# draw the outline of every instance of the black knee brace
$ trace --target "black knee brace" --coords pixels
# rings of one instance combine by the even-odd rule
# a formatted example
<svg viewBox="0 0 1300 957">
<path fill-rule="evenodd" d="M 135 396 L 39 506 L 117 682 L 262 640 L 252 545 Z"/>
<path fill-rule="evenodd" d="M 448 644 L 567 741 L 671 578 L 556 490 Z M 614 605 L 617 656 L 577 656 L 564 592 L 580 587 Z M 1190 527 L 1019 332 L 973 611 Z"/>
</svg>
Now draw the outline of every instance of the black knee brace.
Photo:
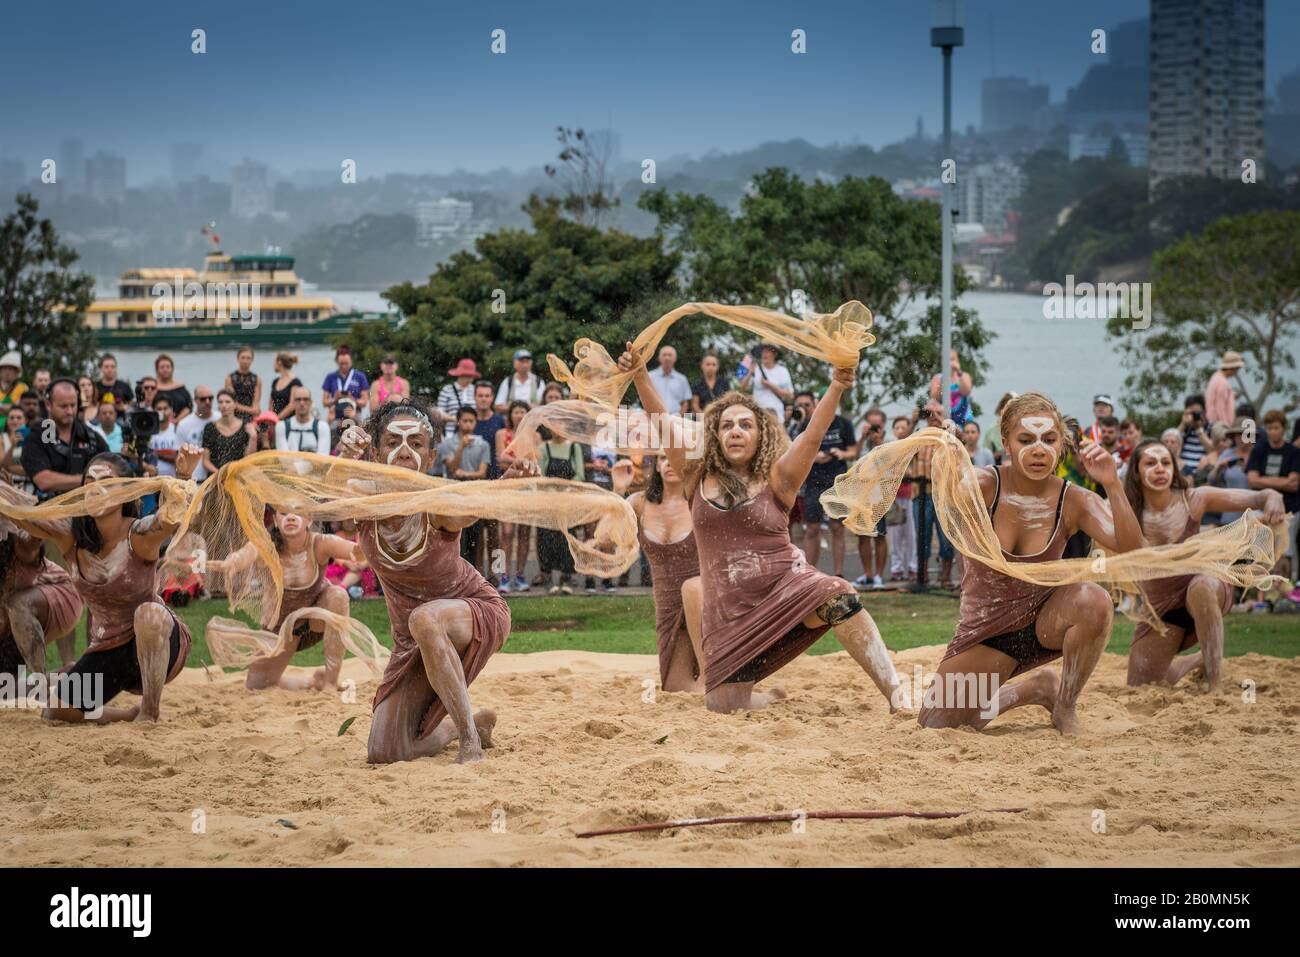
<svg viewBox="0 0 1300 957">
<path fill-rule="evenodd" d="M 862 610 L 862 606 L 857 595 L 840 594 L 824 602 L 816 611 L 817 616 L 828 625 L 835 626 L 849 619 Z"/>
</svg>

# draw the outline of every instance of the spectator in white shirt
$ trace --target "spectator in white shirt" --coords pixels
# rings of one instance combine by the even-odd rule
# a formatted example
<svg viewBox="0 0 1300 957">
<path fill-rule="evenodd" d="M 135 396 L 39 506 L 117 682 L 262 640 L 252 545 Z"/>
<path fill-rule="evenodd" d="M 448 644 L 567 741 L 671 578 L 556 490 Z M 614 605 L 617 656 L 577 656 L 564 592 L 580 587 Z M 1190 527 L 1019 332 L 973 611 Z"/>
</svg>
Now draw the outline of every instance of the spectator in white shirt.
<svg viewBox="0 0 1300 957">
<path fill-rule="evenodd" d="M 207 424 L 219 417 L 214 411 L 213 394 L 211 388 L 205 385 L 195 387 L 194 396 L 195 409 L 176 424 L 176 438 L 180 445 L 188 444 L 201 446 L 203 431 Z M 209 473 L 201 462 L 196 465 L 192 477 L 196 482 L 204 480 Z"/>
<path fill-rule="evenodd" d="M 160 430 L 149 439 L 149 448 L 156 458 L 155 467 L 159 476 L 176 477 L 175 461 L 179 447 L 175 425 L 169 400 L 165 397 L 159 397 L 155 399 L 153 407 L 160 420 Z"/>
<path fill-rule="evenodd" d="M 659 368 L 649 372 L 649 377 L 665 406 L 669 411 L 680 414 L 689 411 L 693 392 L 688 379 L 681 373 L 674 370 L 677 357 L 676 349 L 671 346 L 663 346 L 658 353 Z"/>
<path fill-rule="evenodd" d="M 515 371 L 511 376 L 501 382 L 496 394 L 494 403 L 496 412 L 504 416 L 508 416 L 510 404 L 516 401 L 523 401 L 531 407 L 540 404 L 545 390 L 545 382 L 532 372 L 533 356 L 527 349 L 520 349 L 515 352 L 513 359 Z"/>
<path fill-rule="evenodd" d="M 778 351 L 776 347 L 766 343 L 761 346 L 761 357 L 758 365 L 750 366 L 752 360 L 748 355 L 744 361 L 748 371 L 738 383 L 737 388 L 741 391 L 752 389 L 754 399 L 760 406 L 774 414 L 779 424 L 785 424 L 785 406 L 794 396 L 792 379 L 787 369 L 778 363 Z"/>
<path fill-rule="evenodd" d="M 328 424 L 314 415 L 310 390 L 304 386 L 293 387 L 291 395 L 293 415 L 278 422 L 275 427 L 275 449 L 328 455 L 331 449 L 330 432 Z"/>
<path fill-rule="evenodd" d="M 456 431 L 456 419 L 459 409 L 465 406 L 475 407 L 475 381 L 481 377 L 475 363 L 471 358 L 462 358 L 457 366 L 447 371 L 447 375 L 453 377 L 455 381 L 446 385 L 441 389 L 437 399 L 437 408 L 443 414 L 445 422 L 444 436 L 452 436 Z"/>
</svg>

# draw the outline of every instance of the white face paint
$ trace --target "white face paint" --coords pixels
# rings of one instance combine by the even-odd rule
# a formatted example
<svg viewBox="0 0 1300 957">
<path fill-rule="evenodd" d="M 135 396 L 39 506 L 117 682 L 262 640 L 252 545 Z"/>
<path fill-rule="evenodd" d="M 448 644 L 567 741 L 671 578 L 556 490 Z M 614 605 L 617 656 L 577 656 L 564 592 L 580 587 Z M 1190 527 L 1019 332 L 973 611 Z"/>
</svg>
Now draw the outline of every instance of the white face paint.
<svg viewBox="0 0 1300 957">
<path fill-rule="evenodd" d="M 1167 449 L 1152 446 L 1143 451 L 1143 461 L 1140 466 L 1140 474 L 1143 484 L 1148 490 L 1159 491 L 1169 488 L 1172 481 L 1172 459 Z M 1158 479 L 1154 478 L 1154 474 L 1158 469 L 1161 474 Z"/>
<path fill-rule="evenodd" d="M 1032 449 L 1040 447 L 1050 455 L 1049 471 L 1055 470 L 1058 454 L 1055 448 L 1043 441 L 1043 436 L 1054 429 L 1056 424 L 1054 419 L 1049 416 L 1027 416 L 1020 419 L 1021 427 L 1035 436 L 1036 441 L 1021 448 L 1018 454 L 1018 460 L 1022 469 L 1027 470 L 1026 456 Z"/>
<path fill-rule="evenodd" d="M 115 474 L 111 467 L 101 462 L 90 467 L 87 471 L 87 477 L 95 481 L 87 483 L 86 498 L 107 496 L 109 490 L 95 484 L 100 481 L 115 478 Z M 111 513 L 111 507 L 101 512 L 92 513 L 94 517 L 102 517 Z"/>
<path fill-rule="evenodd" d="M 422 422 L 406 420 L 388 422 L 386 429 L 389 433 L 400 437 L 400 444 L 391 451 L 387 458 L 387 464 L 391 465 L 404 448 L 418 462 L 420 458 L 419 454 L 409 445 L 409 438 L 423 431 L 428 427 Z"/>
</svg>

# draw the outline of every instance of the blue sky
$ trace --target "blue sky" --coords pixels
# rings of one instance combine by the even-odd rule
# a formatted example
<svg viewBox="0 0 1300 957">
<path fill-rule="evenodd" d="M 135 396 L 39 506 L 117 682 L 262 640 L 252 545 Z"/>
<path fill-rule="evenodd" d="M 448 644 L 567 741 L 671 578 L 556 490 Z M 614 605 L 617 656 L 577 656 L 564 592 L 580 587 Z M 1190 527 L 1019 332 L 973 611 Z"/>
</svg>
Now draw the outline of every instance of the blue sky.
<svg viewBox="0 0 1300 957">
<path fill-rule="evenodd" d="M 126 155 L 132 185 L 167 173 L 172 142 L 201 141 L 208 156 L 234 162 L 248 154 L 284 170 L 337 168 L 343 157 L 357 160 L 360 175 L 530 166 L 552 157 L 556 124 L 615 127 L 626 159 L 744 149 L 766 140 L 802 137 L 819 144 L 857 141 L 878 146 L 910 134 L 919 113 L 930 132 L 940 123 L 940 56 L 927 45 L 932 5 L 926 0 L 857 0 L 793 2 L 718 0 L 467 2 L 365 0 L 216 4 L 191 0 L 72 0 L 58 5 L 7 3 L 0 42 L 0 154 L 33 163 L 57 154 L 60 139 L 77 135 L 88 154 L 103 147 Z M 990 36 L 996 34 L 997 71 L 1048 83 L 1057 101 L 1095 59 L 1088 48 L 1090 30 L 1147 15 L 1146 0 L 965 0 L 967 43 L 956 58 L 954 123 L 979 123 L 979 81 L 992 73 Z M 1300 62 L 1300 2 L 1271 0 L 1266 4 L 1268 89 Z M 508 53 L 492 56 L 489 33 L 505 28 Z M 790 32 L 807 30 L 808 54 L 790 53 Z M 192 55 L 190 31 L 206 29 L 208 53 Z"/>
</svg>

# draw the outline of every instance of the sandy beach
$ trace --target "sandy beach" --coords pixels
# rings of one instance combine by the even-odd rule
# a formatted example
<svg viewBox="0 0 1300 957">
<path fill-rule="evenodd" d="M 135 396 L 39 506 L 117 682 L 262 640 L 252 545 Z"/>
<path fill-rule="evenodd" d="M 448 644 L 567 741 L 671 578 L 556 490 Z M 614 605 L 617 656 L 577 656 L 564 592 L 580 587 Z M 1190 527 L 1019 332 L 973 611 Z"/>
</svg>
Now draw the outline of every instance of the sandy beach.
<svg viewBox="0 0 1300 957">
<path fill-rule="evenodd" d="M 1125 658 L 1107 654 L 1081 700 L 1083 736 L 1062 740 L 1041 709 L 1023 709 L 1001 719 L 987 732 L 921 730 L 909 716 L 893 716 L 848 655 L 804 656 L 776 677 L 790 698 L 765 712 L 723 716 L 707 713 L 698 696 L 652 692 L 656 666 L 652 656 L 548 652 L 498 655 L 471 689 L 474 705 L 499 712 L 493 746 L 479 766 L 457 766 L 453 749 L 437 757 L 399 765 L 369 766 L 365 761 L 374 679 L 352 659 L 344 672 L 356 681 L 355 702 L 334 694 L 243 691 L 243 676 L 190 669 L 166 689 L 160 725 L 46 726 L 32 711 L 0 710 L 6 759 L 0 767 L 0 842 L 8 866 L 57 865 L 490 865 L 716 866 L 721 865 L 1213 865 L 1300 865 L 1300 814 L 1295 785 L 1300 768 L 1300 662 L 1252 654 L 1225 661 L 1229 691 L 1210 697 L 1198 678 L 1176 689 L 1124 687 Z M 1025 806 L 1022 815 L 975 814 L 953 820 L 807 821 L 805 834 L 787 824 L 733 825 L 591 839 L 574 838 L 578 831 L 672 818 L 811 810 L 880 809 L 943 810 Z M 934 667 L 943 649 L 933 646 L 899 653 L 900 671 Z M 1245 702 L 1239 684 L 1254 682 L 1255 703 Z"/>
</svg>

